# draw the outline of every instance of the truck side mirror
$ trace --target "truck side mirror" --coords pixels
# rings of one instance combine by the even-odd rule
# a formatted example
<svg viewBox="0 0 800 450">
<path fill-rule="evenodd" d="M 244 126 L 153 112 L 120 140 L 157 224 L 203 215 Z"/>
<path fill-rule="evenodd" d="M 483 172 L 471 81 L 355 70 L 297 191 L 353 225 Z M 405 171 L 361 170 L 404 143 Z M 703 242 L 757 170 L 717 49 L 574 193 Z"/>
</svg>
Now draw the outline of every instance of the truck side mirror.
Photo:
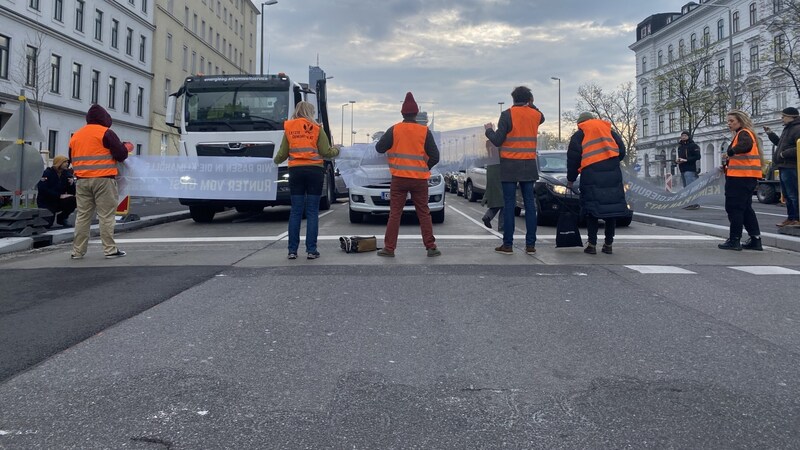
<svg viewBox="0 0 800 450">
<path fill-rule="evenodd" d="M 171 127 L 175 127 L 175 118 L 176 96 L 174 95 L 170 95 L 167 100 L 167 103 L 165 117 L 165 124 Z"/>
</svg>

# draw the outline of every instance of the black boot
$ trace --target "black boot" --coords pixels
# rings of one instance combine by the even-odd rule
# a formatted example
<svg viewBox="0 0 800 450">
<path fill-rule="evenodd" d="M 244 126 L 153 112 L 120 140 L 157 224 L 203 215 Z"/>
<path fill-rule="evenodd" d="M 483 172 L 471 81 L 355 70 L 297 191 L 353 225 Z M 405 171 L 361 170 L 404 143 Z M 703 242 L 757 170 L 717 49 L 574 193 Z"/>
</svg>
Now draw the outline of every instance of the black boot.
<svg viewBox="0 0 800 450">
<path fill-rule="evenodd" d="M 743 249 L 759 251 L 763 251 L 762 242 L 760 237 L 753 237 L 751 236 L 742 246 Z"/>
<path fill-rule="evenodd" d="M 742 246 L 739 238 L 729 238 L 723 243 L 718 245 L 719 249 L 729 250 L 740 251 L 742 250 Z"/>
</svg>

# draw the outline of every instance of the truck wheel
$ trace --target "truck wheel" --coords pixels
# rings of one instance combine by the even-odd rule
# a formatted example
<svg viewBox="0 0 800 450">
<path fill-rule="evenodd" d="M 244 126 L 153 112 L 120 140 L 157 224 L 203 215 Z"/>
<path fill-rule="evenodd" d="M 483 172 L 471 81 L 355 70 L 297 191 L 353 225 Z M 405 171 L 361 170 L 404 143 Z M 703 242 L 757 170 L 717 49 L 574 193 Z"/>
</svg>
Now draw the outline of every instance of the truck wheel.
<svg viewBox="0 0 800 450">
<path fill-rule="evenodd" d="M 432 221 L 433 223 L 440 224 L 444 222 L 445 216 L 445 212 L 444 207 L 442 210 L 438 211 L 431 211 L 431 215 Z"/>
<path fill-rule="evenodd" d="M 775 187 L 769 184 L 761 184 L 757 187 L 756 194 L 757 198 L 760 203 L 773 204 L 778 202 L 778 195 Z"/>
<path fill-rule="evenodd" d="M 467 182 L 465 186 L 465 188 L 464 197 L 470 202 L 476 202 L 477 200 L 477 196 L 473 190 L 473 186 L 471 182 Z"/>
<path fill-rule="evenodd" d="M 351 209 L 349 209 L 349 217 L 350 223 L 363 223 L 364 219 L 364 214 L 360 212 L 355 211 Z"/>
<path fill-rule="evenodd" d="M 216 212 L 214 208 L 209 206 L 199 205 L 190 205 L 190 215 L 193 220 L 198 223 L 208 223 L 212 222 Z"/>
</svg>

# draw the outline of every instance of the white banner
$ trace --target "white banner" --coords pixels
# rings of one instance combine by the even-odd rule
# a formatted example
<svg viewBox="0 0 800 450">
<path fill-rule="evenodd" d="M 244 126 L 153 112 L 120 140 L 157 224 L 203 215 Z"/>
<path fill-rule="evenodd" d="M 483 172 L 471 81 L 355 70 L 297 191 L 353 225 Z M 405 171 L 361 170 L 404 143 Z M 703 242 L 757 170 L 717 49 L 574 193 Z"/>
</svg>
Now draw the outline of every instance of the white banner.
<svg viewBox="0 0 800 450">
<path fill-rule="evenodd" d="M 203 199 L 240 200 L 276 200 L 278 169 L 271 158 L 227 157 L 130 156 L 120 167 L 120 174 L 118 178 L 120 199 L 128 196 Z"/>
</svg>

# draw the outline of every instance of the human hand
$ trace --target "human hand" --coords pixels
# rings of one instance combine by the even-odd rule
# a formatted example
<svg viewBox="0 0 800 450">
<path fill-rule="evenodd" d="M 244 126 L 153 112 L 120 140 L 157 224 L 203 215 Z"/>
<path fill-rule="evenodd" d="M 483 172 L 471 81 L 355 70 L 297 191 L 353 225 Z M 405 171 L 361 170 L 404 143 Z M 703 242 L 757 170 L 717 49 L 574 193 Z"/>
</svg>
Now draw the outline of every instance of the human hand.
<svg viewBox="0 0 800 450">
<path fill-rule="evenodd" d="M 483 124 L 486 130 L 493 129 L 494 129 L 494 124 L 490 122 L 490 123 Z"/>
<path fill-rule="evenodd" d="M 124 140 L 123 145 L 126 149 L 128 152 L 132 152 L 134 150 L 134 146 L 131 142 L 127 141 L 125 141 Z"/>
<path fill-rule="evenodd" d="M 766 133 L 767 131 L 767 133 L 771 131 L 771 128 L 766 126 L 763 127 L 763 128 Z"/>
</svg>

